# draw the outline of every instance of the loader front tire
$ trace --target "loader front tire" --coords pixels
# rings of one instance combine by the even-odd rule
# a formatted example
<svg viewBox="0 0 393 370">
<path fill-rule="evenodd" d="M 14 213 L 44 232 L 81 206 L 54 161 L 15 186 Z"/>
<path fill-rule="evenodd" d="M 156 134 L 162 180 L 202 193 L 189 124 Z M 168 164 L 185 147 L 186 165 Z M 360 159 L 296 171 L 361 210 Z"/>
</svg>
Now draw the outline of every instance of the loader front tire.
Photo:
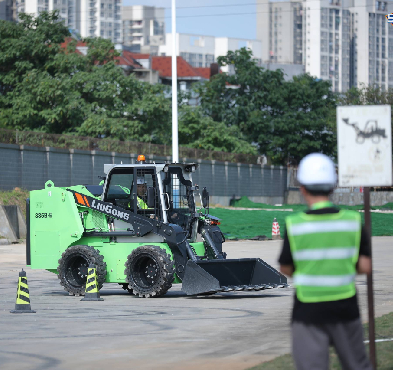
<svg viewBox="0 0 393 370">
<path fill-rule="evenodd" d="M 148 298 L 153 297 L 158 297 L 163 295 L 171 288 L 175 273 L 174 262 L 166 251 L 166 250 L 154 245 L 147 245 L 136 248 L 127 258 L 127 262 L 125 264 L 126 269 L 125 270 L 126 280 L 129 284 L 129 289 L 132 289 L 133 293 L 142 297 Z"/>
<path fill-rule="evenodd" d="M 72 295 L 80 296 L 85 294 L 85 290 L 87 274 L 87 269 L 90 263 L 96 265 L 96 270 L 98 289 L 101 289 L 106 278 L 106 263 L 105 263 L 102 255 L 100 255 L 99 251 L 90 246 L 82 245 L 75 245 L 66 249 L 59 260 L 59 264 L 57 270 L 60 283 L 64 288 L 67 291 Z"/>
</svg>

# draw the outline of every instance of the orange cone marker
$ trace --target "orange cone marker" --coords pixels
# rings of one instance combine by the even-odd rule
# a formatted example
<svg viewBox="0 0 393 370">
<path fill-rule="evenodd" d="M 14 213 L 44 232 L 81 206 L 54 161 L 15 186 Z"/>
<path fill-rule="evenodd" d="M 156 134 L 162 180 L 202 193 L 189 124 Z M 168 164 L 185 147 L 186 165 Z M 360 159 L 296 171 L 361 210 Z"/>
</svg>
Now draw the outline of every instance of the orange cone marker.
<svg viewBox="0 0 393 370">
<path fill-rule="evenodd" d="M 280 234 L 280 227 L 276 219 L 277 218 L 274 218 L 272 228 L 272 240 L 281 239 Z"/>
</svg>

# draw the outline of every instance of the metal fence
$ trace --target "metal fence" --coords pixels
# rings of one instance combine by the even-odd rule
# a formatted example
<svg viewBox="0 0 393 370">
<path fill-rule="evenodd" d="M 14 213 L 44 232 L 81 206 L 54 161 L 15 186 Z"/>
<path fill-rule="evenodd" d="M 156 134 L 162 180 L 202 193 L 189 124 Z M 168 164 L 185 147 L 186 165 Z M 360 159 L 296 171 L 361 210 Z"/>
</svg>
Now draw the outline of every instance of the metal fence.
<svg viewBox="0 0 393 370">
<path fill-rule="evenodd" d="M 145 150 L 139 150 L 135 153 L 128 154 L 110 151 L 67 149 L 10 144 L 0 144 L 0 190 L 11 190 L 17 186 L 29 190 L 42 189 L 46 181 L 50 179 L 58 186 L 68 186 L 80 184 L 99 184 L 99 176 L 103 176 L 104 164 L 127 164 L 136 163 L 137 154 L 145 154 L 148 161 L 164 162 L 171 158 L 150 154 Z M 270 198 L 272 202 L 279 202 L 283 200 L 272 200 L 278 197 L 283 198 L 287 185 L 287 168 L 279 166 L 268 166 L 257 164 L 232 163 L 227 161 L 223 162 L 190 157 L 181 159 L 181 161 L 199 163 L 199 169 L 193 174 L 194 182 L 201 187 L 207 187 L 211 196 L 223 197 L 215 202 L 228 206 L 230 198 L 246 196 L 268 203 Z"/>
</svg>

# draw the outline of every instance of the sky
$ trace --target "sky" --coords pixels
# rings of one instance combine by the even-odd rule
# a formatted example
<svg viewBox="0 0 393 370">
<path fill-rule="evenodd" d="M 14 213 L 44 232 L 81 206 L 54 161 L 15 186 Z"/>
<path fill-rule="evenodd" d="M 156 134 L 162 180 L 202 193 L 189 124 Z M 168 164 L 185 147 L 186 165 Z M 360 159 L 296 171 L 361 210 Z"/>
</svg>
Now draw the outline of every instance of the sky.
<svg viewBox="0 0 393 370">
<path fill-rule="evenodd" d="M 227 37 L 251 39 L 256 39 L 256 0 L 176 0 L 177 16 L 177 33 L 183 33 L 209 35 L 219 37 Z M 166 8 L 165 12 L 166 16 L 166 32 L 171 33 L 171 0 L 123 0 L 123 6 L 136 5 L 146 5 Z M 190 9 L 184 9 L 184 7 L 190 7 Z"/>
</svg>

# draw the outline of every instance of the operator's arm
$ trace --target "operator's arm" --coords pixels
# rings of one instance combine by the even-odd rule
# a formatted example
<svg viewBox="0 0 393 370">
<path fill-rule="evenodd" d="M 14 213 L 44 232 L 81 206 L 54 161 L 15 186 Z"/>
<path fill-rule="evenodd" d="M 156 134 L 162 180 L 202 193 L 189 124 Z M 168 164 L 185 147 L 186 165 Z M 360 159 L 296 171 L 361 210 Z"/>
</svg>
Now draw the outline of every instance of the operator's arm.
<svg viewBox="0 0 393 370">
<path fill-rule="evenodd" d="M 358 274 L 370 274 L 372 269 L 371 256 L 371 250 L 369 242 L 369 237 L 367 231 L 362 226 L 361 237 L 359 252 L 359 258 L 357 263 L 356 268 Z"/>
<path fill-rule="evenodd" d="M 278 261 L 280 265 L 280 271 L 281 273 L 290 277 L 293 275 L 294 269 L 294 265 L 292 255 L 290 249 L 289 239 L 288 238 L 287 233 L 285 233 L 283 245 L 281 253 Z"/>
<path fill-rule="evenodd" d="M 357 266 L 357 270 L 358 274 L 370 274 L 372 269 L 371 258 L 369 257 L 363 256 L 359 256 L 359 258 Z"/>
<path fill-rule="evenodd" d="M 281 273 L 290 277 L 292 277 L 294 270 L 294 269 L 293 265 L 280 265 L 280 271 Z"/>
</svg>

